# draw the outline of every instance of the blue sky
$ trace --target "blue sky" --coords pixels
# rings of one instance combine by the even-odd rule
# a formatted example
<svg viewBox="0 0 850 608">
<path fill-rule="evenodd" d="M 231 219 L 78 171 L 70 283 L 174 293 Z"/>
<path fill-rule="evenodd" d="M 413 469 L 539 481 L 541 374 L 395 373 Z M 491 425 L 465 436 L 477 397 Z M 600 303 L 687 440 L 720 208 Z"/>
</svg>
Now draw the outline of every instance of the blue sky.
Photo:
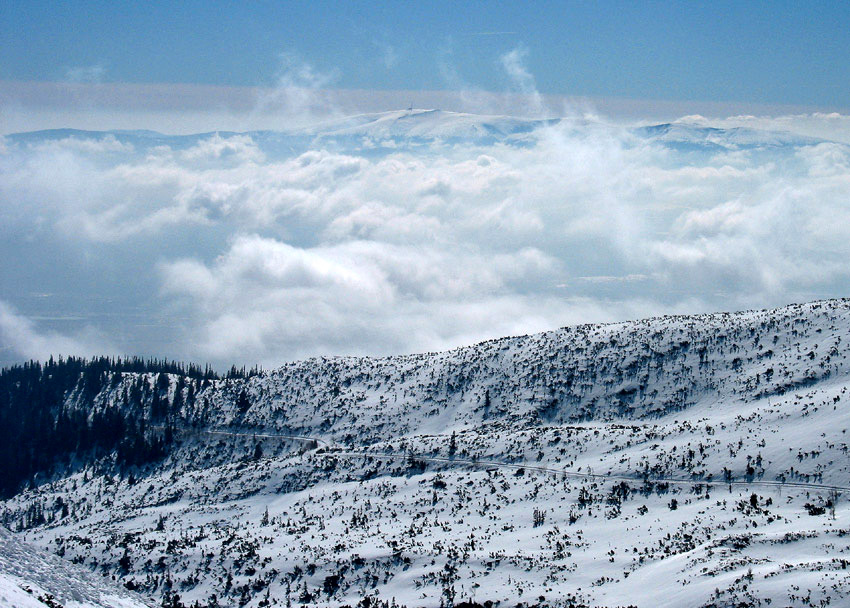
<svg viewBox="0 0 850 608">
<path fill-rule="evenodd" d="M 501 92 L 511 87 L 497 58 L 516 47 L 527 49 L 526 66 L 543 94 L 652 99 L 792 104 L 839 110 L 850 108 L 850 35 L 850 3 L 842 2 L 385 2 L 145 2 L 49 2 L 4 0 L 0 5 L 0 79 L 24 81 L 92 80 L 129 83 L 191 83 L 242 86 L 272 85 L 281 70 L 281 53 L 308 63 L 333 87 L 386 90 L 434 90 L 470 87 Z"/>
</svg>

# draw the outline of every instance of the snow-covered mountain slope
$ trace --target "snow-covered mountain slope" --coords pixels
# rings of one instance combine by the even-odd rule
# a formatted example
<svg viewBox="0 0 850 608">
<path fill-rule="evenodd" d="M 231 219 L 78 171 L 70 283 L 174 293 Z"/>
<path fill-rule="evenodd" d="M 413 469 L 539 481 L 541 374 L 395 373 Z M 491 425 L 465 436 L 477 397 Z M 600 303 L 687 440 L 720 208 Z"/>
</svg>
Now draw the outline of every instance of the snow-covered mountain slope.
<svg viewBox="0 0 850 608">
<path fill-rule="evenodd" d="M 109 580 L 105 580 L 57 556 L 44 552 L 19 540 L 5 528 L 0 527 L 0 607 L 9 608 L 147 608 L 151 605 Z"/>
<path fill-rule="evenodd" d="M 793 147 L 811 145 L 824 141 L 818 139 L 794 134 L 784 131 L 769 131 L 739 127 L 724 129 L 712 127 L 707 127 L 684 123 L 666 123 L 641 128 L 634 130 L 637 134 L 653 140 L 675 145 L 691 145 L 696 147 L 741 148 L 764 147 L 762 148 Z"/>
<path fill-rule="evenodd" d="M 65 410 L 132 411 L 149 419 L 149 432 L 177 434 L 162 462 L 140 468 L 119 467 L 110 453 L 83 467 L 79 456 L 46 480 L 4 502 L 1 520 L 29 541 L 116 579 L 156 600 L 206 605 L 355 605 L 367 596 L 408 606 L 440 606 L 468 600 L 502 606 L 840 606 L 850 601 L 850 461 L 848 457 L 850 300 L 833 300 L 763 311 L 649 319 L 637 322 L 573 327 L 536 335 L 496 340 L 448 352 L 383 358 L 325 358 L 294 363 L 246 379 L 202 380 L 170 374 L 105 373 L 96 391 L 80 386 L 65 394 Z M 153 400 L 170 412 L 163 423 L 152 418 Z"/>
<path fill-rule="evenodd" d="M 561 119 L 531 119 L 506 116 L 493 116 L 451 112 L 434 109 L 411 109 L 358 115 L 324 123 L 297 131 L 304 134 L 327 137 L 360 135 L 376 138 L 404 138 L 476 140 L 482 138 L 505 138 L 511 136 L 530 133 L 538 128 L 560 124 Z"/>
<path fill-rule="evenodd" d="M 152 131 L 115 130 L 102 132 L 61 129 L 11 134 L 4 138 L 10 145 L 37 146 L 70 139 L 79 142 L 98 142 L 116 154 L 133 154 L 146 153 L 164 145 L 174 150 L 184 150 L 211 138 L 247 137 L 266 154 L 272 157 L 297 153 L 319 146 L 357 150 L 361 154 L 370 151 L 396 151 L 400 148 L 441 142 L 471 145 L 500 143 L 524 146 L 534 145 L 538 139 L 556 133 L 624 136 L 624 131 L 621 127 L 590 119 L 578 118 L 527 118 L 508 116 L 470 114 L 432 109 L 411 109 L 356 115 L 318 123 L 308 127 L 288 128 L 282 125 L 280 129 L 269 131 L 199 133 L 188 135 L 166 135 Z M 744 128 L 721 129 L 685 123 L 664 123 L 624 130 L 637 142 L 648 141 L 677 148 L 713 151 L 719 149 L 764 149 L 793 148 L 817 144 L 824 141 L 780 131 L 768 131 Z"/>
</svg>

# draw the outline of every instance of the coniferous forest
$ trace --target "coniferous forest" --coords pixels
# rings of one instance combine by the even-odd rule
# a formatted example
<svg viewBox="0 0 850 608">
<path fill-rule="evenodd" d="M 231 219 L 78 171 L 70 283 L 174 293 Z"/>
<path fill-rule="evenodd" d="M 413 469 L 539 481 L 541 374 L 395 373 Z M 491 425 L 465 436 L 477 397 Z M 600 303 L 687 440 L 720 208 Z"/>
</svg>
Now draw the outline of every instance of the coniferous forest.
<svg viewBox="0 0 850 608">
<path fill-rule="evenodd" d="M 34 361 L 0 370 L 0 476 L 0 495 L 8 498 L 27 484 L 62 468 L 77 467 L 114 452 L 116 466 L 124 468 L 140 466 L 162 459 L 173 438 L 174 412 L 180 409 L 182 399 L 193 400 L 198 387 L 222 377 L 210 368 L 155 359 L 99 357 L 90 360 L 69 356 L 41 362 Z M 95 398 L 103 389 L 120 385 L 123 374 L 137 374 L 129 388 L 122 392 L 117 403 L 97 405 Z M 257 373 L 257 369 L 247 370 L 233 367 L 224 378 L 243 378 Z M 178 389 L 169 400 L 169 375 L 176 376 Z"/>
</svg>

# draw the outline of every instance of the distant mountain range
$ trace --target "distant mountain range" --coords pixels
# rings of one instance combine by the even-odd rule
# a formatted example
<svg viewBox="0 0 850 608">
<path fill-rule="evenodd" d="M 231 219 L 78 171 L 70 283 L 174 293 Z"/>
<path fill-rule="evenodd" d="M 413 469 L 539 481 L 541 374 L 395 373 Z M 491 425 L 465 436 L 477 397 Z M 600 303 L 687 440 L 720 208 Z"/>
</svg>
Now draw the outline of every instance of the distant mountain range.
<svg viewBox="0 0 850 608">
<path fill-rule="evenodd" d="M 793 147 L 815 144 L 822 140 L 781 132 L 742 128 L 720 129 L 684 123 L 669 123 L 624 129 L 600 122 L 576 118 L 531 119 L 506 116 L 493 116 L 451 112 L 433 109 L 413 109 L 358 115 L 331 120 L 307 127 L 269 131 L 231 132 L 213 132 L 188 135 L 166 135 L 148 130 L 83 131 L 71 129 L 59 129 L 6 135 L 8 142 L 29 145 L 69 138 L 97 140 L 110 137 L 138 152 L 163 145 L 181 150 L 216 135 L 226 138 L 246 134 L 266 152 L 284 153 L 302 150 L 323 141 L 327 144 L 362 146 L 367 139 L 374 148 L 393 148 L 400 143 L 411 144 L 433 142 L 490 144 L 500 142 L 516 145 L 530 145 L 548 128 L 562 130 L 567 133 L 600 132 L 625 133 L 639 141 L 654 141 L 665 145 L 701 149 L 725 149 Z"/>
</svg>

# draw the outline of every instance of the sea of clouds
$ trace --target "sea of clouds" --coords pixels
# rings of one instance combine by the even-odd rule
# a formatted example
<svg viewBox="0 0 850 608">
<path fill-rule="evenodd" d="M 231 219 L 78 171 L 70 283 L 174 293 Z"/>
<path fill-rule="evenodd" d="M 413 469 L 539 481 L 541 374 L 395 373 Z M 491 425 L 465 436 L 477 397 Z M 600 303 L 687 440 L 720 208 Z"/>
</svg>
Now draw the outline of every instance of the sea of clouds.
<svg viewBox="0 0 850 608">
<path fill-rule="evenodd" d="M 442 349 L 498 336 L 534 332 L 576 323 L 622 320 L 651 315 L 772 306 L 799 300 L 848 295 L 850 240 L 850 148 L 847 144 L 801 138 L 777 142 L 765 133 L 752 144 L 671 142 L 597 119 L 580 119 L 540 127 L 518 143 L 499 138 L 483 142 L 441 138 L 339 141 L 319 138 L 300 150 L 272 149 L 255 134 L 212 134 L 187 141 L 164 138 L 153 143 L 119 134 L 54 134 L 28 138 L 5 137 L 0 152 L 0 254 L 3 264 L 0 334 L 5 362 L 60 353 L 139 353 L 204 361 L 269 365 L 313 355 L 398 353 Z M 757 126 L 787 130 L 788 118 Z M 684 124 L 705 127 L 709 120 L 691 118 Z"/>
</svg>

